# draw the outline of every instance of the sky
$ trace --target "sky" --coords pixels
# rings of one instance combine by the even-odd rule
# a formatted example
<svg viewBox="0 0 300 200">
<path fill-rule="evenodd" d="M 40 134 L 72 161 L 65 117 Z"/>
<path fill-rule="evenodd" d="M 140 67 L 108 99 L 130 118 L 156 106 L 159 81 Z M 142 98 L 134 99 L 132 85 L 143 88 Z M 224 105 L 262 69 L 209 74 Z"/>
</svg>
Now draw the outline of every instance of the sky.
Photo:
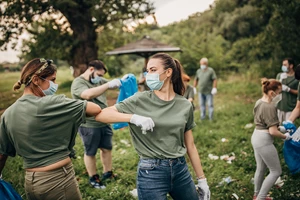
<svg viewBox="0 0 300 200">
<path fill-rule="evenodd" d="M 171 23 L 180 21 L 188 19 L 188 16 L 194 13 L 198 12 L 202 12 L 208 9 L 209 9 L 209 5 L 210 5 L 215 1 L 213 0 L 153 0 L 156 8 L 155 14 L 157 21 L 160 26 L 165 26 Z M 9 48 L 7 51 L 0 51 L 0 63 L 5 61 L 10 62 L 18 62 L 19 60 L 17 56 L 19 53 L 19 51 L 15 51 Z M 20 39 L 25 37 L 27 36 L 21 36 Z"/>
</svg>

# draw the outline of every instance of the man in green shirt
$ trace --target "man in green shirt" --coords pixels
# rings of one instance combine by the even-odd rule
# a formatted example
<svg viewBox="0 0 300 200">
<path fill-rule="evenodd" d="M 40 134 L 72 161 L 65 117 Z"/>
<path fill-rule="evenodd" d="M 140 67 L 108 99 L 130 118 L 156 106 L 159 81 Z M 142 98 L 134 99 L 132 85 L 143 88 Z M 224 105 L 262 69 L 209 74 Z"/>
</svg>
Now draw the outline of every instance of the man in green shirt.
<svg viewBox="0 0 300 200">
<path fill-rule="evenodd" d="M 297 90 L 299 82 L 295 77 L 294 64 L 295 66 L 294 60 L 290 58 L 287 58 L 283 60 L 282 65 L 282 70 L 283 72 L 278 74 L 275 79 L 279 80 L 282 84 L 282 94 L 281 100 L 277 105 L 277 110 L 278 116 L 280 123 L 287 120 L 291 114 L 296 105 L 297 101 L 297 98 L 298 90 Z"/>
<path fill-rule="evenodd" d="M 85 165 L 90 178 L 90 183 L 94 188 L 101 189 L 106 188 L 103 184 L 103 180 L 115 178 L 112 172 L 112 156 L 111 152 L 112 148 L 112 137 L 113 133 L 110 125 L 102 123 L 97 122 L 94 117 L 86 118 L 86 123 L 82 124 L 79 128 L 79 132 L 83 142 L 85 148 L 85 152 L 84 159 Z M 106 97 L 105 92 L 109 89 L 119 88 L 121 85 L 120 79 L 115 79 L 109 82 L 105 79 L 103 77 L 107 70 L 103 62 L 99 60 L 93 60 L 88 65 L 88 69 L 80 76 L 74 79 L 71 88 L 72 97 L 75 99 L 79 99 L 86 100 L 93 102 L 100 106 L 102 109 L 107 107 Z M 101 178 L 97 173 L 96 166 L 96 160 L 95 156 L 99 147 L 100 149 L 100 156 L 103 166 L 103 174 Z"/>
<path fill-rule="evenodd" d="M 217 77 L 215 72 L 212 68 L 208 67 L 208 59 L 203 57 L 200 61 L 200 69 L 197 70 L 196 73 L 194 81 L 194 87 L 198 86 L 199 94 L 199 102 L 201 113 L 201 120 L 205 119 L 206 113 L 206 100 L 208 104 L 209 115 L 209 119 L 212 120 L 213 118 L 214 107 L 213 104 L 213 97 L 217 92 Z"/>
</svg>

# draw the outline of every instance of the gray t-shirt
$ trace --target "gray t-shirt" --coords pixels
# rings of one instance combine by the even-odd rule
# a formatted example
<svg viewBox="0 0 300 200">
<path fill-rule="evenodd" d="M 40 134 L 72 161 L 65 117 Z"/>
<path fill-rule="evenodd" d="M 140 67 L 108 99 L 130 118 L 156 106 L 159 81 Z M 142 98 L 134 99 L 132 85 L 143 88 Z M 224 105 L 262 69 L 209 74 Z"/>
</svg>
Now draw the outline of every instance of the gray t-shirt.
<svg viewBox="0 0 300 200">
<path fill-rule="evenodd" d="M 213 81 L 218 78 L 217 77 L 215 72 L 212 68 L 208 67 L 206 68 L 208 69 L 202 70 L 203 69 L 199 69 L 196 71 L 196 75 L 195 77 L 197 81 L 198 79 L 198 85 L 199 93 L 204 94 L 211 94 L 211 92 L 213 85 Z"/>
<path fill-rule="evenodd" d="M 85 79 L 81 76 L 79 76 L 73 80 L 71 87 L 71 93 L 73 98 L 75 99 L 79 99 L 83 100 L 81 97 L 81 93 L 86 90 L 92 88 L 97 87 L 108 82 L 106 80 L 102 78 L 99 84 L 93 84 L 89 81 Z M 86 123 L 81 124 L 82 127 L 97 128 L 98 128 L 108 125 L 104 123 L 101 123 L 95 120 L 95 117 L 87 117 L 86 119 Z M 93 99 L 89 100 L 90 101 L 98 105 L 103 109 L 107 107 L 106 92 L 103 93 L 103 94 Z"/>
<path fill-rule="evenodd" d="M 133 124 L 129 123 L 130 130 L 134 146 L 137 152 L 141 158 L 156 158 L 160 159 L 169 158 L 175 158 L 180 157 L 186 154 L 186 149 L 184 141 L 184 135 L 186 131 L 190 130 L 195 126 L 192 106 L 190 102 L 182 96 L 176 94 L 173 100 L 167 101 L 162 100 L 152 91 L 146 91 L 137 93 L 129 98 L 115 105 L 118 111 L 124 113 L 142 115 L 140 116 L 151 117 L 155 124 L 153 132 L 147 130 L 147 134 L 143 134 L 140 127 L 138 127 Z"/>
<path fill-rule="evenodd" d="M 46 166 L 67 158 L 71 150 L 75 143 L 75 139 L 79 125 L 85 121 L 86 111 L 86 106 L 87 102 L 83 101 L 66 98 L 64 95 L 54 95 L 42 97 L 38 97 L 33 95 L 26 95 L 21 97 L 2 114 L 0 125 L 0 153 L 10 156 L 20 155 L 23 159 L 24 168 L 30 168 Z"/>
<path fill-rule="evenodd" d="M 260 99 L 256 102 L 253 112 L 254 114 L 254 121 L 257 130 L 265 130 L 272 126 L 277 125 L 279 125 L 279 120 L 277 114 L 277 110 L 274 104 L 265 102 Z"/>
</svg>

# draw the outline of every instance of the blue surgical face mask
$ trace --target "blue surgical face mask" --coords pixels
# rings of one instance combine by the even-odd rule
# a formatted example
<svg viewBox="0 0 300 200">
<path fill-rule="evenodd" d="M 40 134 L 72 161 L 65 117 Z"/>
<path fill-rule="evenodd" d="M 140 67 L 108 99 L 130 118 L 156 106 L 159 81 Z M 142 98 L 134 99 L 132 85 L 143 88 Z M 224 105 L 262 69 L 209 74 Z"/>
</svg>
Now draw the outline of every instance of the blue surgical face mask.
<svg viewBox="0 0 300 200">
<path fill-rule="evenodd" d="M 94 74 L 94 77 L 91 77 L 90 81 L 91 79 L 91 83 L 96 84 L 97 84 L 101 81 L 101 77 Z"/>
<path fill-rule="evenodd" d="M 200 65 L 200 67 L 202 70 L 206 69 L 207 66 L 205 65 Z"/>
<path fill-rule="evenodd" d="M 164 83 L 164 81 L 160 81 L 159 76 L 166 71 L 166 70 L 160 74 L 154 73 L 153 74 L 147 73 L 146 78 L 146 83 L 148 87 L 152 90 L 160 90 L 162 87 Z"/>
<path fill-rule="evenodd" d="M 287 67 L 283 65 L 281 69 L 282 69 L 283 72 L 288 72 L 288 68 Z"/>
<path fill-rule="evenodd" d="M 48 81 L 50 85 L 49 84 L 49 88 L 45 90 L 43 90 L 39 87 L 45 95 L 54 95 L 56 92 L 58 88 L 58 84 L 56 84 L 52 81 L 45 79 L 41 78 L 44 80 Z"/>
</svg>

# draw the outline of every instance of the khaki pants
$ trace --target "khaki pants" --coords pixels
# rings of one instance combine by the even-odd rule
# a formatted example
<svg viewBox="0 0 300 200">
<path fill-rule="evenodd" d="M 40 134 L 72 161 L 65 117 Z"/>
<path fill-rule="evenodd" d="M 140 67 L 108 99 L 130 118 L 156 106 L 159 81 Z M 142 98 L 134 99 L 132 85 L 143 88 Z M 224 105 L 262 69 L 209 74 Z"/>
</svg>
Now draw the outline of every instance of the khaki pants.
<svg viewBox="0 0 300 200">
<path fill-rule="evenodd" d="M 75 177 L 75 174 L 72 163 L 70 163 L 65 166 L 51 171 L 45 172 L 26 172 L 25 179 L 25 187 L 27 198 L 30 200 L 80 200 L 82 199 L 77 181 Z"/>
</svg>

